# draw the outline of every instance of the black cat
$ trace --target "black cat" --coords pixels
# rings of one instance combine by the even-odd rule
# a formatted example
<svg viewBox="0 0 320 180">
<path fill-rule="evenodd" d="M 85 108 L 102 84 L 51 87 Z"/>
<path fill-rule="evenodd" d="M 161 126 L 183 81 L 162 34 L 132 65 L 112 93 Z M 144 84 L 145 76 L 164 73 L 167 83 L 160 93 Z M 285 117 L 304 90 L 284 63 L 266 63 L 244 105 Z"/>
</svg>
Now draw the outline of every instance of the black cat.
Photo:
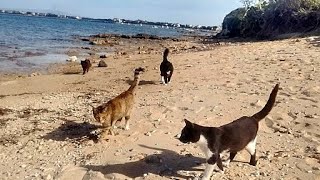
<svg viewBox="0 0 320 180">
<path fill-rule="evenodd" d="M 186 124 L 181 133 L 179 140 L 184 143 L 197 143 L 205 154 L 207 159 L 207 164 L 202 180 L 206 180 L 210 179 L 212 172 L 214 168 L 214 164 L 217 163 L 217 165 L 223 172 L 223 167 L 222 162 L 220 158 L 220 153 L 226 150 L 230 152 L 229 162 L 233 160 L 236 154 L 241 150 L 245 148 L 251 155 L 250 162 L 249 164 L 255 166 L 257 162 L 256 157 L 256 138 L 258 130 L 259 125 L 259 121 L 266 117 L 273 107 L 279 87 L 279 84 L 277 84 L 272 91 L 269 97 L 269 99 L 264 108 L 259 112 L 250 117 L 244 116 L 232 122 L 222 126 L 218 127 L 206 127 L 198 125 L 189 121 L 185 119 Z"/>
<path fill-rule="evenodd" d="M 161 78 L 162 83 L 166 85 L 171 82 L 170 81 L 173 73 L 173 71 L 174 69 L 172 63 L 168 61 L 168 58 L 169 50 L 170 49 L 166 48 L 163 54 L 163 60 L 160 66 Z"/>
<path fill-rule="evenodd" d="M 84 61 L 81 61 L 81 65 L 83 70 L 83 76 L 86 72 L 87 74 L 92 65 L 89 59 L 85 59 Z"/>
</svg>

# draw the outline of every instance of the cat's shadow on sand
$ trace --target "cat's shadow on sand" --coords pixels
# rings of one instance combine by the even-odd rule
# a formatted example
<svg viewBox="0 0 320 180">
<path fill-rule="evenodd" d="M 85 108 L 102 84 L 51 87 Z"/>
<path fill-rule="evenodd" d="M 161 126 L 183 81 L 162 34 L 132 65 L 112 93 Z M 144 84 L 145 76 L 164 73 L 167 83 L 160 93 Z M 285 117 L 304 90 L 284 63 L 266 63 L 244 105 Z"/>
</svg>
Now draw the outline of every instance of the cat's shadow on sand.
<svg viewBox="0 0 320 180">
<path fill-rule="evenodd" d="M 51 132 L 47 133 L 46 135 L 41 138 L 45 139 L 49 139 L 57 141 L 64 141 L 68 140 L 75 141 L 80 141 L 86 139 L 91 139 L 95 141 L 96 143 L 97 139 L 91 132 L 100 128 L 102 126 L 95 125 L 87 122 L 79 123 L 73 121 L 65 120 L 65 123 L 61 124 L 60 127 L 59 127 Z"/>
<path fill-rule="evenodd" d="M 139 83 L 140 87 L 142 85 L 154 85 L 158 83 L 154 81 L 144 80 L 140 80 Z M 133 83 L 133 80 L 128 80 L 130 79 L 126 80 L 126 83 L 130 85 Z"/>
<path fill-rule="evenodd" d="M 98 165 L 88 165 L 84 167 L 90 170 L 102 172 L 105 175 L 114 173 L 117 174 L 121 174 L 131 178 L 143 177 L 145 174 L 149 173 L 167 177 L 173 177 L 185 179 L 192 178 L 192 176 L 188 176 L 184 175 L 178 173 L 178 171 L 203 171 L 203 169 L 196 168 L 201 164 L 206 162 L 204 158 L 197 157 L 191 156 L 193 155 L 187 156 L 181 155 L 174 151 L 170 150 L 140 145 L 142 147 L 162 152 L 159 154 L 152 154 L 142 159 L 137 161 L 120 164 Z"/>
</svg>

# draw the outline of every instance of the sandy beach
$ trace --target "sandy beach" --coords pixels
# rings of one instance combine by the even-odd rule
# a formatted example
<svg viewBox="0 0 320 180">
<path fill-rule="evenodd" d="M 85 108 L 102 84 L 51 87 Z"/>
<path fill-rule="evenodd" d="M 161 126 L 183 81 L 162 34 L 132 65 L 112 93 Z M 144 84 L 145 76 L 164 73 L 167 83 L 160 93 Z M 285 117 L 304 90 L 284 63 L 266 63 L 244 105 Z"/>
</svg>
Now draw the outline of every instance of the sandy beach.
<svg viewBox="0 0 320 180">
<path fill-rule="evenodd" d="M 183 144 L 176 139 L 184 125 L 184 118 L 205 126 L 219 126 L 246 115 L 250 116 L 260 110 L 265 104 L 274 85 L 280 82 L 280 87 L 275 106 L 271 112 L 260 124 L 257 141 L 257 151 L 258 163 L 256 167 L 248 165 L 250 155 L 243 150 L 223 173 L 217 172 L 213 173 L 212 179 L 320 179 L 320 103 L 320 61 L 320 37 L 305 38 L 258 42 L 230 42 L 213 43 L 203 42 L 197 38 L 178 41 L 169 40 L 129 39 L 111 39 L 85 49 L 75 49 L 70 51 L 69 55 L 85 54 L 93 63 L 93 67 L 87 75 L 82 75 L 80 63 L 76 62 L 62 65 L 52 65 L 48 74 L 4 75 L 0 77 L 0 158 L 2 162 L 0 166 L 1 179 L 81 179 L 85 180 L 120 179 L 193 179 L 200 176 L 205 167 L 205 156 L 195 144 Z M 142 75 L 131 120 L 131 130 L 116 129 L 117 135 L 110 138 L 109 142 L 97 143 L 87 138 L 90 132 L 96 129 L 99 124 L 94 121 L 90 105 L 98 106 L 128 89 L 133 78 L 133 69 L 137 67 L 143 67 L 147 69 Z M 173 52 L 168 56 L 175 68 L 171 83 L 167 86 L 160 84 L 159 66 L 162 60 L 162 52 L 166 46 Z M 105 58 L 100 58 L 100 53 L 111 47 L 115 50 Z M 104 68 L 97 67 L 99 60 L 104 60 L 108 66 Z"/>
</svg>

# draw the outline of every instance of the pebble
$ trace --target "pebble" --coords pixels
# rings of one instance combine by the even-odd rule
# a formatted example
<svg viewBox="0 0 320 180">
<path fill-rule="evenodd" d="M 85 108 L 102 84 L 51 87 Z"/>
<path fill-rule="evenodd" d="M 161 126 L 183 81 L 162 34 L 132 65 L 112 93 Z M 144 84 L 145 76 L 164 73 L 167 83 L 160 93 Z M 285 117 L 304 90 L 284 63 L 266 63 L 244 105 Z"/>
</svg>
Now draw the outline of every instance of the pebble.
<svg viewBox="0 0 320 180">
<path fill-rule="evenodd" d="M 48 174 L 45 179 L 48 180 L 49 180 L 53 179 L 51 175 L 49 174 Z"/>
<path fill-rule="evenodd" d="M 267 103 L 266 102 L 259 100 L 258 100 L 254 103 L 249 104 L 252 106 L 261 107 L 265 107 L 263 106 Z"/>
<path fill-rule="evenodd" d="M 103 60 L 101 60 L 98 65 L 98 67 L 108 67 L 107 63 Z"/>
<path fill-rule="evenodd" d="M 34 73 L 32 73 L 28 76 L 31 77 L 42 75 L 40 73 L 36 72 Z"/>
<path fill-rule="evenodd" d="M 107 58 L 107 56 L 108 55 L 104 54 L 99 57 L 101 58 Z"/>
<path fill-rule="evenodd" d="M 73 62 L 77 61 L 77 57 L 75 56 L 71 56 L 65 61 L 72 62 Z"/>
</svg>

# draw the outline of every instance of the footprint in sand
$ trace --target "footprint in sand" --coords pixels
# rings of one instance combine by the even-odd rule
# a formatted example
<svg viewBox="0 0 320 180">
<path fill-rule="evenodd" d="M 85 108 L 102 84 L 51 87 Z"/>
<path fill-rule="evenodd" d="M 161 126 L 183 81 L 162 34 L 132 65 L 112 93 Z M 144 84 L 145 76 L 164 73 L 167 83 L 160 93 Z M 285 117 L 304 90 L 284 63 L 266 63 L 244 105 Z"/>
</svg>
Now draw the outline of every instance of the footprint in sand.
<svg viewBox="0 0 320 180">
<path fill-rule="evenodd" d="M 285 133 L 291 133 L 291 129 L 289 125 L 290 123 L 294 121 L 292 116 L 289 115 L 289 113 L 275 113 L 271 116 L 272 115 L 269 115 L 266 117 L 264 123 L 265 121 L 266 126 L 272 129 L 276 132 Z"/>
<path fill-rule="evenodd" d="M 303 91 L 302 90 L 302 94 L 308 97 L 314 97 L 320 94 L 320 86 L 315 86 L 310 88 L 309 88 Z"/>
<path fill-rule="evenodd" d="M 320 93 L 320 87 L 318 86 L 313 86 L 315 87 L 311 87 L 306 89 L 301 92 L 302 95 L 304 95 L 304 97 L 300 97 L 299 99 L 306 100 L 316 103 L 320 102 L 319 101 L 317 98 L 319 97 Z"/>
</svg>

